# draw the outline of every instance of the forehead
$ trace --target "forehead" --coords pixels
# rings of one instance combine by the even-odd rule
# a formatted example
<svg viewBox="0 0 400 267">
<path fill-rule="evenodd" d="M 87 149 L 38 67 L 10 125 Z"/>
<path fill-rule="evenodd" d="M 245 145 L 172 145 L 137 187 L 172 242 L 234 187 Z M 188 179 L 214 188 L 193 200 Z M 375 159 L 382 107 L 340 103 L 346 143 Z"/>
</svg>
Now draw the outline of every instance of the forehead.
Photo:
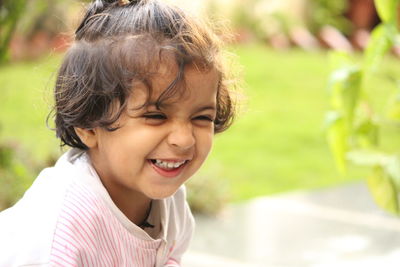
<svg viewBox="0 0 400 267">
<path fill-rule="evenodd" d="M 181 70 L 175 60 L 169 60 L 161 63 L 154 72 L 151 73 L 146 80 L 133 80 L 133 84 L 132 88 L 130 101 L 137 105 L 152 104 L 160 105 L 160 106 L 178 103 L 184 100 L 188 100 L 194 102 L 204 101 L 213 102 L 209 104 L 215 104 L 220 76 L 218 72 L 215 68 L 201 69 L 194 64 L 186 65 L 181 72 Z"/>
</svg>

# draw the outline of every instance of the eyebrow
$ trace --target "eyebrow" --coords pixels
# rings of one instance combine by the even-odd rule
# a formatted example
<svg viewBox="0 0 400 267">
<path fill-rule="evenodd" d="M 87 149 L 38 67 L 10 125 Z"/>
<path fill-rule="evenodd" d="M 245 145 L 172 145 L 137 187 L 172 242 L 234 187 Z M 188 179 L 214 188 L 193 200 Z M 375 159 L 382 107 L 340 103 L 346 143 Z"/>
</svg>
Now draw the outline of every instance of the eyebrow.
<svg viewBox="0 0 400 267">
<path fill-rule="evenodd" d="M 201 107 L 195 111 L 198 112 L 202 112 L 200 111 L 210 110 L 214 111 L 216 110 L 216 106 L 212 105 L 208 106 L 205 106 Z"/>
<path fill-rule="evenodd" d="M 200 108 L 196 109 L 196 112 L 201 112 L 206 110 L 210 110 L 215 111 L 217 109 L 216 105 L 210 104 L 212 105 L 201 106 Z M 147 106 L 149 107 L 153 107 L 157 108 L 157 106 L 155 102 L 149 102 Z M 160 108 L 169 108 L 167 107 L 173 105 L 171 104 L 166 104 L 164 103 L 160 105 Z"/>
</svg>

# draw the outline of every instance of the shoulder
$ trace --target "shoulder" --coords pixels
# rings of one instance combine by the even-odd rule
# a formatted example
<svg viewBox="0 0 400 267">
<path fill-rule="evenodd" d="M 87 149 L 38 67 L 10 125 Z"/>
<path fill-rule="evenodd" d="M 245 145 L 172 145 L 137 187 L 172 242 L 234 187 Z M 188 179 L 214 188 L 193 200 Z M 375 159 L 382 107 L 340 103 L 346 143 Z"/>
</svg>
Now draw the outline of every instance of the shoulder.
<svg viewBox="0 0 400 267">
<path fill-rule="evenodd" d="M 47 263 L 54 231 L 65 194 L 68 188 L 69 184 L 64 178 L 62 173 L 58 172 L 55 168 L 47 168 L 42 171 L 31 186 L 25 193 L 23 197 L 12 207 L 0 213 L 0 250 L 2 255 L 8 255 L 0 257 L 0 266 L 17 266 L 27 264 L 42 264 Z"/>
<path fill-rule="evenodd" d="M 109 240 L 106 229 L 111 223 L 112 217 L 108 210 L 101 200 L 89 190 L 78 184 L 72 184 L 70 189 L 67 193 L 61 207 L 54 233 L 49 257 L 52 262 L 56 262 L 62 260 L 68 262 L 68 261 L 79 262 L 83 254 L 90 258 L 96 258 L 96 252 L 99 248 L 99 238 L 105 238 Z"/>
<path fill-rule="evenodd" d="M 103 226 L 99 222 L 111 220 L 113 217 L 109 209 L 100 196 L 99 196 L 90 188 L 84 185 L 77 183 L 72 183 L 66 193 L 60 209 L 57 224 L 57 231 L 60 228 L 69 229 L 72 235 L 78 234 L 77 230 L 81 229 L 92 232 Z"/>
<path fill-rule="evenodd" d="M 44 169 L 35 180 L 31 187 L 27 190 L 22 198 L 12 207 L 0 213 L 0 247 L 1 255 L 7 255 L 7 257 L 0 256 L 0 266 L 17 266 L 29 264 L 47 264 L 49 260 L 49 256 L 52 248 L 54 235 L 61 219 L 65 214 L 66 207 L 71 207 L 72 204 L 70 192 L 74 191 L 74 181 L 80 174 L 65 160 L 65 155 L 59 159 L 54 167 Z"/>
</svg>

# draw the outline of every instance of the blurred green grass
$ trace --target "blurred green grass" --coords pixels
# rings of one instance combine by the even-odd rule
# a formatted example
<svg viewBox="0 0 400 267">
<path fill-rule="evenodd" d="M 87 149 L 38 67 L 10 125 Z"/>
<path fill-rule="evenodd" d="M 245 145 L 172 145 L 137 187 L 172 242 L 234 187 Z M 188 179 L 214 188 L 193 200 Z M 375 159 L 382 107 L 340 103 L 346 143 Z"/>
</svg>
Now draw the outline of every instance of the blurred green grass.
<svg viewBox="0 0 400 267">
<path fill-rule="evenodd" d="M 234 200 L 239 200 L 261 195 L 276 193 L 285 191 L 318 188 L 332 185 L 360 178 L 361 171 L 351 167 L 348 174 L 342 176 L 337 172 L 325 141 L 323 126 L 324 115 L 328 107 L 328 94 L 326 87 L 329 70 L 328 57 L 326 53 L 308 53 L 298 50 L 283 51 L 279 52 L 270 50 L 263 46 L 245 46 L 234 49 L 235 53 L 239 55 L 240 63 L 244 66 L 247 89 L 245 93 L 248 97 L 247 110 L 240 117 L 235 125 L 227 132 L 216 138 L 216 144 L 212 158 L 219 162 L 220 173 L 229 181 Z M 216 164 L 211 161 L 210 165 Z"/>
<path fill-rule="evenodd" d="M 325 141 L 323 129 L 323 119 L 328 106 L 328 94 L 325 88 L 329 72 L 328 56 L 323 52 L 309 53 L 298 50 L 293 50 L 281 52 L 273 51 L 262 45 L 232 47 L 244 69 L 245 83 L 246 107 L 233 126 L 227 132 L 217 135 L 212 153 L 198 176 L 207 175 L 214 179 L 223 181 L 229 186 L 233 202 L 253 197 L 285 191 L 325 187 L 361 178 L 365 173 L 362 169 L 351 168 L 348 174 L 342 176 L 337 172 Z M 46 126 L 45 120 L 51 106 L 51 93 L 61 56 L 52 55 L 35 62 L 14 64 L 0 67 L 0 84 L 2 92 L 0 111 L 0 139 L 5 140 L 18 140 L 31 154 L 37 160 L 44 160 L 50 155 L 60 154 L 59 142 L 55 138 L 54 132 L 49 130 Z"/>
<path fill-rule="evenodd" d="M 46 119 L 51 107 L 51 91 L 54 84 L 54 80 L 61 57 L 58 55 L 51 55 L 38 61 L 32 62 L 17 63 L 4 66 L 0 66 L 0 86 L 1 90 L 0 121 L 0 137 L 2 140 L 20 143 L 26 150 L 30 151 L 31 156 L 38 161 L 44 161 L 51 155 L 59 154 L 60 148 L 53 132 L 48 129 L 46 125 Z"/>
</svg>

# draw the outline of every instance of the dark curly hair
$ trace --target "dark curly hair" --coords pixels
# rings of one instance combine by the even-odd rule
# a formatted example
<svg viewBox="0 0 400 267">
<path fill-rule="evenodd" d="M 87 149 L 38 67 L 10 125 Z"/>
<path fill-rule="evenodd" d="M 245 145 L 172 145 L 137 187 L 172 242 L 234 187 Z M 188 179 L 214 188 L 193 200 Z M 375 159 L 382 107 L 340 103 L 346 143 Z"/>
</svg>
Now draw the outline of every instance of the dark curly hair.
<svg viewBox="0 0 400 267">
<path fill-rule="evenodd" d="M 68 51 L 60 68 L 55 87 L 55 105 L 52 114 L 54 114 L 56 135 L 61 139 L 62 144 L 82 149 L 88 149 L 75 132 L 74 127 L 87 128 L 103 127 L 111 131 L 117 129 L 110 126 L 117 121 L 126 106 L 126 100 L 132 89 L 132 81 L 136 79 L 150 85 L 149 81 L 152 70 L 161 63 L 167 53 L 172 54 L 179 68 L 175 81 L 157 98 L 157 105 L 176 94 L 179 87 L 175 85 L 180 82 L 186 65 L 195 64 L 199 69 L 205 71 L 215 67 L 219 74 L 219 81 L 217 97 L 217 113 L 214 129 L 216 133 L 226 130 L 231 124 L 235 113 L 234 102 L 227 85 L 227 73 L 222 62 L 220 38 L 204 23 L 188 15 L 179 8 L 154 0 L 128 1 L 96 0 L 90 4 L 84 17 L 75 33 L 75 41 Z M 110 112 L 111 108 L 118 107 L 118 112 Z M 147 87 L 151 96 L 151 86 Z"/>
</svg>

